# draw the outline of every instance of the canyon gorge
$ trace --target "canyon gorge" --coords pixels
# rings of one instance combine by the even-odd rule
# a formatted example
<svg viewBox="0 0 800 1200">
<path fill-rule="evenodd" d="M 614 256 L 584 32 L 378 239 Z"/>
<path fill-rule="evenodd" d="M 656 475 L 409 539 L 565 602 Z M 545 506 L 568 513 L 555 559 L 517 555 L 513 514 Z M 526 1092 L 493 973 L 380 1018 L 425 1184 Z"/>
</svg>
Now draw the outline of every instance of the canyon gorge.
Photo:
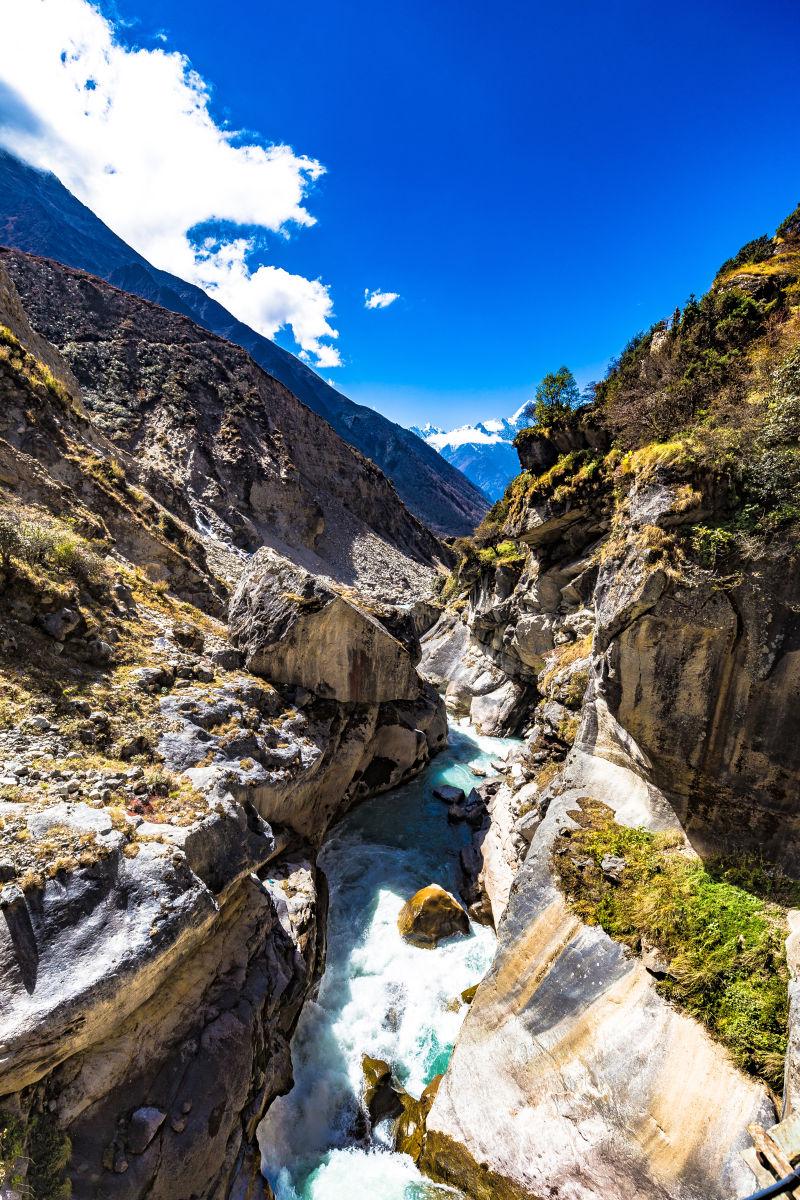
<svg viewBox="0 0 800 1200">
<path fill-rule="evenodd" d="M 708 294 L 631 342 L 586 405 L 549 410 L 516 435 L 521 471 L 495 506 L 425 466 L 425 489 L 441 487 L 439 520 L 424 521 L 380 466 L 238 344 L 145 297 L 16 243 L 0 250 L 0 961 L 0 1156 L 3 1196 L 39 1200 L 331 1200 L 357 1191 L 383 1198 L 724 1200 L 748 1195 L 770 1177 L 749 1132 L 786 1123 L 800 1104 L 800 954 L 798 950 L 800 621 L 797 488 L 800 482 L 800 214 L 723 266 Z M 431 933 L 404 904 L 443 888 L 452 923 Z"/>
</svg>

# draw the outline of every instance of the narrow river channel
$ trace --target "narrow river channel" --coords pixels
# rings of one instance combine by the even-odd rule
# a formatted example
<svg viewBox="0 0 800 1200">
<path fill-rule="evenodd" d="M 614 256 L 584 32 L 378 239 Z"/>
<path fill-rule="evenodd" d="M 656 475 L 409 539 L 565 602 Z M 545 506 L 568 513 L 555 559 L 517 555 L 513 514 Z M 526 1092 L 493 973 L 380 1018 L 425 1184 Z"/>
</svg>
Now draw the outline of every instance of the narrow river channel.
<svg viewBox="0 0 800 1200">
<path fill-rule="evenodd" d="M 445 1069 L 467 1008 L 460 1000 L 461 992 L 481 979 L 493 959 L 496 937 L 491 929 L 473 924 L 470 936 L 447 941 L 434 950 L 414 948 L 401 939 L 395 922 L 403 903 L 421 887 L 436 882 L 458 895 L 460 850 L 470 838 L 467 828 L 448 824 L 446 806 L 432 796 L 433 788 L 445 782 L 469 790 L 476 782 L 468 764 L 484 764 L 518 744 L 515 740 L 481 737 L 469 729 L 451 725 L 449 746 L 417 780 L 360 806 L 334 829 L 319 858 L 330 887 L 327 964 L 317 997 L 306 1005 L 293 1040 L 294 1089 L 272 1105 L 259 1130 L 264 1170 L 279 1200 L 412 1200 L 456 1194 L 425 1179 L 407 1156 L 395 1153 L 381 1141 L 381 1128 L 367 1143 L 357 1135 L 363 1054 L 387 1060 L 406 1089 L 416 1097 L 433 1077 Z"/>
</svg>

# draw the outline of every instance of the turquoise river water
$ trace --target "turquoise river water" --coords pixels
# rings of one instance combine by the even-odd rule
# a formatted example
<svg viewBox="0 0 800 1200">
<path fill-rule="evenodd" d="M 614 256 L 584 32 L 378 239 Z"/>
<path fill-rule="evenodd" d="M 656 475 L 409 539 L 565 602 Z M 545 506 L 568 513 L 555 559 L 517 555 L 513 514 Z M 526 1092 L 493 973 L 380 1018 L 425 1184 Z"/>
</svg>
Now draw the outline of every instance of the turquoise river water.
<svg viewBox="0 0 800 1200">
<path fill-rule="evenodd" d="M 433 951 L 412 947 L 401 939 L 395 922 L 403 903 L 421 887 L 434 882 L 458 894 L 459 853 L 470 837 L 467 829 L 447 823 L 447 807 L 431 795 L 434 787 L 443 782 L 468 789 L 476 783 L 468 764 L 488 762 L 517 744 L 515 740 L 480 737 L 469 729 L 451 726 L 449 745 L 415 781 L 360 806 L 334 828 L 319 858 L 331 889 L 326 966 L 317 997 L 306 1004 L 293 1041 L 294 1089 L 272 1105 L 259 1130 L 264 1170 L 279 1200 L 416 1200 L 457 1195 L 423 1177 L 408 1157 L 390 1150 L 379 1126 L 368 1143 L 357 1137 L 363 1054 L 387 1060 L 406 1089 L 417 1097 L 431 1078 L 445 1069 L 466 1010 L 459 993 L 480 980 L 491 963 L 496 941 L 493 930 L 473 924 L 469 937 L 448 940 Z"/>
</svg>

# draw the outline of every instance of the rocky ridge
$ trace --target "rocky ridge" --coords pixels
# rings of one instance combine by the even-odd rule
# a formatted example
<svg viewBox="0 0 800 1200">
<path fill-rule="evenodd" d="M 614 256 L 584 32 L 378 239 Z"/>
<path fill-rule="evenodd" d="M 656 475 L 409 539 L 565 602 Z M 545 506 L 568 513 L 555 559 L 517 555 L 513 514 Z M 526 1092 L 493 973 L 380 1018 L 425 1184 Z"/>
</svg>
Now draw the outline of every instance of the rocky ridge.
<svg viewBox="0 0 800 1200">
<path fill-rule="evenodd" d="M 116 458 L 126 480 L 155 499 L 213 555 L 215 568 L 228 579 L 236 578 L 243 556 L 266 544 L 305 563 L 309 569 L 379 593 L 387 576 L 398 582 L 390 596 L 418 594 L 443 552 L 435 537 L 403 507 L 390 483 L 371 462 L 343 442 L 328 425 L 261 369 L 243 351 L 178 316 L 83 273 L 15 251 L 2 250 L 2 263 L 19 293 L 31 324 L 58 351 L 76 379 L 98 449 Z"/>
</svg>

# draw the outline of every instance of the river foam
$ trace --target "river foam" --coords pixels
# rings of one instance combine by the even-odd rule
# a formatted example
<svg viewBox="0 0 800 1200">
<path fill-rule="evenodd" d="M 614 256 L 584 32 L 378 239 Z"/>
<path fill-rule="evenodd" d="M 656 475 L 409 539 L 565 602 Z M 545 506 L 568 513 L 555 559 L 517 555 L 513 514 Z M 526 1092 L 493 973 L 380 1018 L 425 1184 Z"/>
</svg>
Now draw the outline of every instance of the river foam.
<svg viewBox="0 0 800 1200">
<path fill-rule="evenodd" d="M 379 1128 L 371 1138 L 365 1137 L 359 1099 L 363 1084 L 362 1055 L 386 1059 L 408 1091 L 418 1097 L 426 1083 L 445 1068 L 467 1009 L 459 994 L 484 976 L 495 951 L 494 931 L 473 924 L 469 937 L 452 939 L 431 951 L 410 946 L 398 934 L 396 920 L 403 903 L 419 888 L 434 881 L 457 893 L 459 881 L 458 855 L 470 836 L 465 828 L 448 824 L 446 806 L 431 796 L 434 787 L 443 782 L 469 789 L 476 782 L 467 764 L 488 762 L 516 742 L 481 737 L 458 726 L 450 730 L 450 745 L 416 781 L 361 806 L 334 828 L 318 860 L 330 888 L 327 960 L 317 999 L 307 1002 L 292 1043 L 295 1085 L 291 1092 L 273 1103 L 259 1130 L 263 1168 L 279 1200 L 349 1200 L 360 1193 L 371 1200 L 403 1200 L 454 1193 L 423 1178 L 409 1158 L 389 1150 Z"/>
</svg>

